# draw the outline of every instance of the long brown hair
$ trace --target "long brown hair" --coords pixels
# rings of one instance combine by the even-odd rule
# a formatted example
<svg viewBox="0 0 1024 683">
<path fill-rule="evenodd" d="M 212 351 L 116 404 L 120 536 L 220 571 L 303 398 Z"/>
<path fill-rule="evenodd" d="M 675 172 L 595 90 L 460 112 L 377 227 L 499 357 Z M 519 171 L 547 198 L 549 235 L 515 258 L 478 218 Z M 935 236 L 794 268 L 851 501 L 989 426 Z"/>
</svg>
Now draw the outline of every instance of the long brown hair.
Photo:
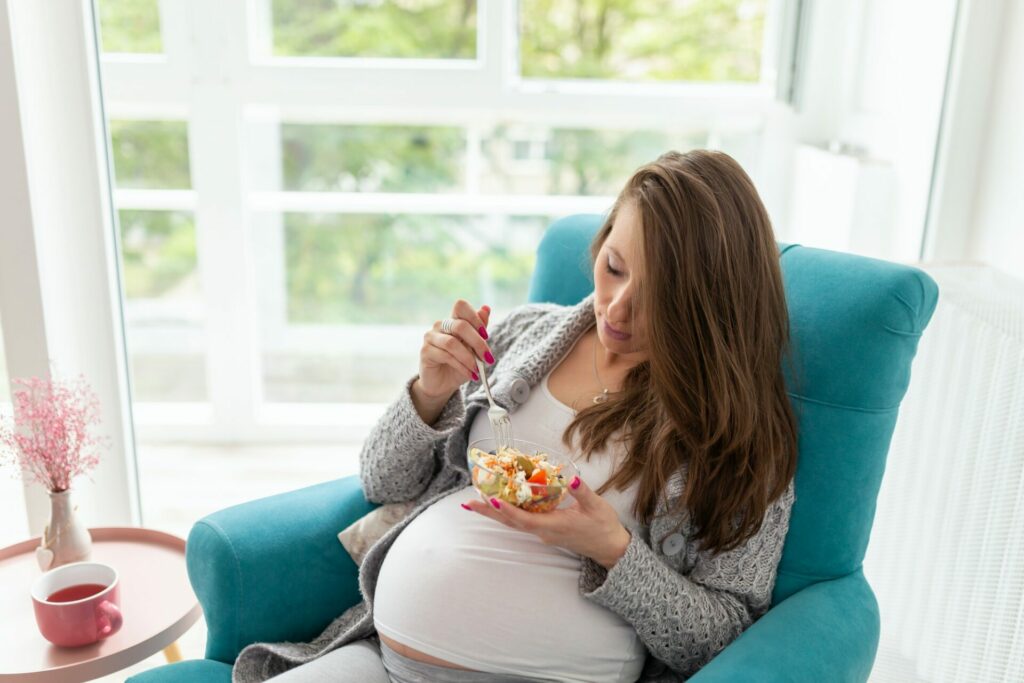
<svg viewBox="0 0 1024 683">
<path fill-rule="evenodd" d="M 796 470 L 797 427 L 785 389 L 781 366 L 788 345 L 788 316 L 777 249 L 768 215 L 750 178 L 733 158 L 721 152 L 697 150 L 684 154 L 670 152 L 638 170 L 628 182 L 590 246 L 594 261 L 622 206 L 631 201 L 641 224 L 639 278 L 632 317 L 646 322 L 646 360 L 630 369 L 620 389 L 605 402 L 582 409 L 565 430 L 563 441 L 571 448 L 575 431 L 580 433 L 579 447 L 588 457 L 618 431 L 629 453 L 612 477 L 597 492 L 623 488 L 640 479 L 633 514 L 647 525 L 670 477 L 685 465 L 687 472 L 685 487 L 673 511 L 688 511 L 700 548 L 718 553 L 736 548 L 758 532 L 769 504 L 784 493 Z"/>
</svg>

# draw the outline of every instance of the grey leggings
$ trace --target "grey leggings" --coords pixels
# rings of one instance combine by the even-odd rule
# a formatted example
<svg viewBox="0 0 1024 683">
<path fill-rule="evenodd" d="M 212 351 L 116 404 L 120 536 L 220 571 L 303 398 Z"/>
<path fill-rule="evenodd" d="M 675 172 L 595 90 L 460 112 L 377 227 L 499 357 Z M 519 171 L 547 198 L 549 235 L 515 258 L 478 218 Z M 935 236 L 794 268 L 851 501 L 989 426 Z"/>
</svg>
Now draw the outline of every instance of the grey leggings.
<svg viewBox="0 0 1024 683">
<path fill-rule="evenodd" d="M 275 683 L 501 683 L 533 683 L 544 680 L 507 674 L 497 674 L 436 666 L 410 659 L 379 643 L 375 637 L 351 643 L 327 653 L 312 661 L 290 670 L 272 679 Z"/>
</svg>

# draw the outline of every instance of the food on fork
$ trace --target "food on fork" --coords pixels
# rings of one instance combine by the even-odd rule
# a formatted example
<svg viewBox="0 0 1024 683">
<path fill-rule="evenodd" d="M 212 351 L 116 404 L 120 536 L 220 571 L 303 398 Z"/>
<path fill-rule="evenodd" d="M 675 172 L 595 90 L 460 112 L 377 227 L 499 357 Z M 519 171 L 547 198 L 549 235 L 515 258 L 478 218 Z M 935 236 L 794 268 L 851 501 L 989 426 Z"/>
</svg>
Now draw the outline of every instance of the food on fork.
<svg viewBox="0 0 1024 683">
<path fill-rule="evenodd" d="M 527 454 L 513 447 L 505 447 L 494 453 L 471 447 L 469 455 L 472 465 L 472 479 L 477 490 L 486 497 L 494 497 L 530 512 L 547 512 L 555 509 L 566 493 L 566 481 L 562 470 L 564 466 L 550 462 L 548 454 L 543 452 Z"/>
</svg>

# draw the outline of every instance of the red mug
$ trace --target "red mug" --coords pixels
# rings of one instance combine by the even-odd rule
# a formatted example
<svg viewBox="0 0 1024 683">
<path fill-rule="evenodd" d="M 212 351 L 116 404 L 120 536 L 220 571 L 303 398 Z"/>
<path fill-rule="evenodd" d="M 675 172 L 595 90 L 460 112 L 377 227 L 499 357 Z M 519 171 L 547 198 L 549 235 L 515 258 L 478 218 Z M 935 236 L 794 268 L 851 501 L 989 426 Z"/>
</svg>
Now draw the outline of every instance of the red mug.
<svg viewBox="0 0 1024 683">
<path fill-rule="evenodd" d="M 74 647 L 93 643 L 112 635 L 121 628 L 123 620 L 120 609 L 118 573 L 112 566 L 96 562 L 75 562 L 52 569 L 37 577 L 30 588 L 38 628 L 46 639 L 58 646 Z"/>
</svg>

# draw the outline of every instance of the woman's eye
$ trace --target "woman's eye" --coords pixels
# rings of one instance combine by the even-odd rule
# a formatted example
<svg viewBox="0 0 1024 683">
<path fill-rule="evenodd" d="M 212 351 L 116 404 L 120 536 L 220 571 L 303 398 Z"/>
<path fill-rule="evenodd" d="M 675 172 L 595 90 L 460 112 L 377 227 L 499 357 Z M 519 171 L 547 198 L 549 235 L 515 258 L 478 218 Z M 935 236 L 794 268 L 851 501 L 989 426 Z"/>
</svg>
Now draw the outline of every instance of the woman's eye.
<svg viewBox="0 0 1024 683">
<path fill-rule="evenodd" d="M 620 271 L 612 267 L 610 261 L 606 261 L 606 271 L 610 274 L 617 276 L 622 274 Z"/>
</svg>

